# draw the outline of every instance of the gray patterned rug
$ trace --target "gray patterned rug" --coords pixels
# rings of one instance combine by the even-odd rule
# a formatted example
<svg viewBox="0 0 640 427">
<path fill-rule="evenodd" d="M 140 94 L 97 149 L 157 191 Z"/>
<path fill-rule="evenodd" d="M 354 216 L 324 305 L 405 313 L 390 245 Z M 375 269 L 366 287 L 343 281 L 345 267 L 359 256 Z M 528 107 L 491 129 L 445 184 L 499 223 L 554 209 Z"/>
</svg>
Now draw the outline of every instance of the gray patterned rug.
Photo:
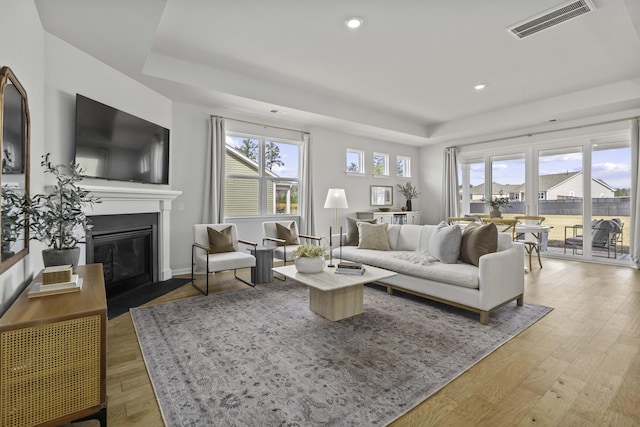
<svg viewBox="0 0 640 427">
<path fill-rule="evenodd" d="M 528 304 L 518 308 L 513 302 L 491 314 L 489 326 L 480 325 L 478 315 L 440 304 L 405 296 L 389 296 L 382 290 L 366 286 L 364 295 L 365 313 L 339 322 L 330 322 L 308 310 L 308 289 L 296 282 L 278 283 L 133 309 L 131 313 L 147 367 L 166 426 L 326 426 L 364 426 L 385 425 L 402 415 L 549 312 L 551 308 Z"/>
</svg>

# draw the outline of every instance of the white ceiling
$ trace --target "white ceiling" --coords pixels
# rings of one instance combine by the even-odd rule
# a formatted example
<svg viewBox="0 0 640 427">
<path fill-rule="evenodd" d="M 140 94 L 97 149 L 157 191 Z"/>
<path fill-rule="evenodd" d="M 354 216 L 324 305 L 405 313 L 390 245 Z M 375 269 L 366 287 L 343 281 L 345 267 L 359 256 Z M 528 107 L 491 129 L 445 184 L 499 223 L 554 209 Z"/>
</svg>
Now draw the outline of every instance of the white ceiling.
<svg viewBox="0 0 640 427">
<path fill-rule="evenodd" d="M 521 40 L 508 33 L 505 28 L 563 2 L 559 0 L 407 0 L 394 2 L 378 0 L 324 1 L 294 0 L 35 0 L 45 30 L 174 100 L 271 120 L 329 127 L 374 138 L 421 145 L 539 127 L 555 118 L 558 127 L 570 120 L 640 108 L 640 0 L 593 0 L 597 10 Z M 350 31 L 344 24 L 345 18 L 355 15 L 365 18 L 362 28 Z M 476 83 L 487 83 L 487 88 L 479 93 L 472 88 Z"/>
</svg>

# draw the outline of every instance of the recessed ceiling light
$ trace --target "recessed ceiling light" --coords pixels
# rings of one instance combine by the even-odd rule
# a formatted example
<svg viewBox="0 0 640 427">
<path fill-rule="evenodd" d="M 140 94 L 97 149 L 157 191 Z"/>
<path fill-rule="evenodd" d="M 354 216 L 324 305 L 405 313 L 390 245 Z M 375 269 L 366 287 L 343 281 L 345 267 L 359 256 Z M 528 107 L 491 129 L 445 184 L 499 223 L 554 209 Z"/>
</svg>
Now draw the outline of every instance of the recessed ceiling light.
<svg viewBox="0 0 640 427">
<path fill-rule="evenodd" d="M 350 17 L 352 18 L 348 18 L 345 22 L 348 27 L 352 29 L 355 29 L 361 26 L 363 22 L 363 19 L 359 17 Z"/>
<path fill-rule="evenodd" d="M 273 110 L 270 110 L 270 112 L 275 114 L 279 113 L 279 110 L 275 109 L 271 109 Z"/>
<path fill-rule="evenodd" d="M 480 91 L 478 90 L 482 90 L 485 89 L 487 85 L 485 84 L 478 84 L 474 86 L 474 89 Z"/>
</svg>

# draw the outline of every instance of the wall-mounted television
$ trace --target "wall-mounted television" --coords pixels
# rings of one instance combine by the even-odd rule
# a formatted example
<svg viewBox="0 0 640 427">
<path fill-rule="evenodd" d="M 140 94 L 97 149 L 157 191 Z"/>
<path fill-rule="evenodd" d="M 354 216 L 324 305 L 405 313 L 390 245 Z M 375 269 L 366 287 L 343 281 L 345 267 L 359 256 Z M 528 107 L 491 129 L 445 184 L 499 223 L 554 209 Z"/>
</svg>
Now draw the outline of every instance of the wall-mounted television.
<svg viewBox="0 0 640 427">
<path fill-rule="evenodd" d="M 159 184 L 169 184 L 169 133 L 168 129 L 78 94 L 76 98 L 75 161 L 85 169 L 83 176 L 101 179 Z"/>
</svg>

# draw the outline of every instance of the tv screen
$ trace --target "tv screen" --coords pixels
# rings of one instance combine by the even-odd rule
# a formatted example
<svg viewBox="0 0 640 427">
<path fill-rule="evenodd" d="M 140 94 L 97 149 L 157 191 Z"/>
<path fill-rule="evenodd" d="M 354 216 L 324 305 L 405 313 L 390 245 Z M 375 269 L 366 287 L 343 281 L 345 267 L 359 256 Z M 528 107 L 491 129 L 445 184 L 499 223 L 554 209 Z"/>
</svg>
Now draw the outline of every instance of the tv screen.
<svg viewBox="0 0 640 427">
<path fill-rule="evenodd" d="M 112 180 L 162 184 L 168 184 L 169 156 L 169 133 L 168 129 L 78 94 L 76 95 L 76 106 L 75 161 L 85 169 L 84 176 Z"/>
</svg>

